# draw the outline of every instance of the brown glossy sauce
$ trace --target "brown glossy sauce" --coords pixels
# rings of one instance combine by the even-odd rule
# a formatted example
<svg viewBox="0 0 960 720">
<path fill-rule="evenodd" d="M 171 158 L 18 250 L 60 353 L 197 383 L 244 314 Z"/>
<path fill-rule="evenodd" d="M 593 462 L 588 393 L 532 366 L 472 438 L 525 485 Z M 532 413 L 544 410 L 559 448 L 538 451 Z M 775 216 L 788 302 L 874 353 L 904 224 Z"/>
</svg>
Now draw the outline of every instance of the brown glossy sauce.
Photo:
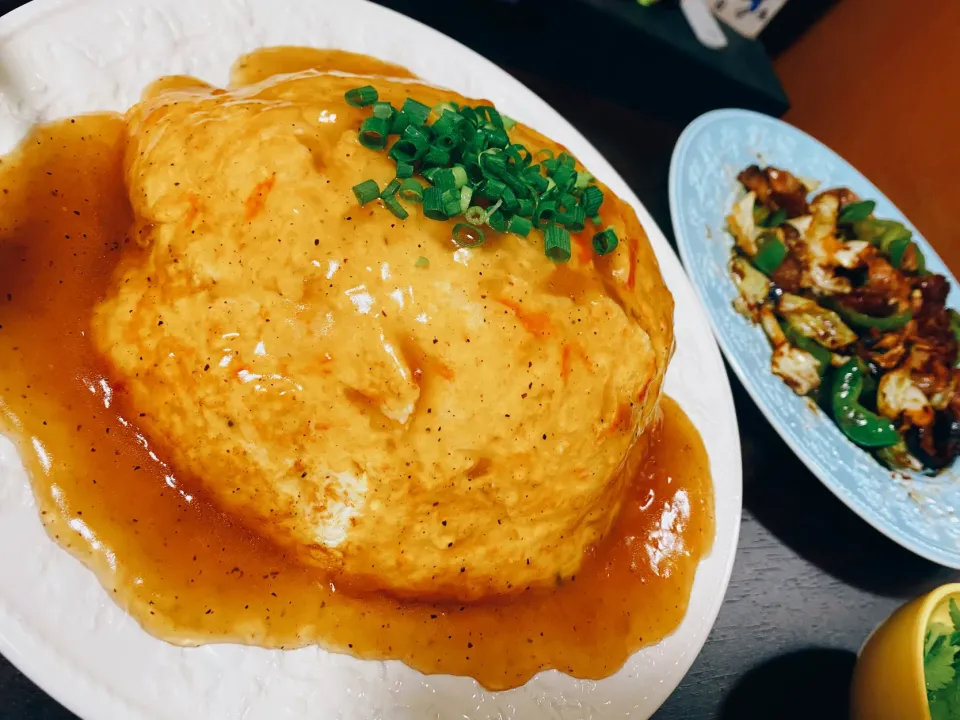
<svg viewBox="0 0 960 720">
<path fill-rule="evenodd" d="M 697 566 L 715 535 L 708 459 L 697 431 L 674 402 L 665 398 L 657 437 L 610 536 L 588 556 L 575 579 L 547 593 L 521 595 L 513 600 L 467 605 L 417 604 L 383 596 L 349 597 L 311 569 L 298 566 L 270 544 L 237 525 L 205 501 L 199 484 L 165 464 L 162 446 L 137 432 L 137 409 L 128 406 L 122 387 L 111 384 L 105 365 L 88 340 L 91 308 L 104 296 L 112 270 L 123 254 L 138 251 L 126 235 L 132 222 L 121 175 L 123 120 L 117 115 L 93 115 L 36 128 L 17 152 L 0 161 L 0 427 L 16 441 L 32 482 L 46 529 L 58 542 L 95 571 L 116 600 L 151 633 L 173 643 L 237 642 L 284 648 L 313 644 L 364 658 L 398 659 L 423 672 L 472 676 L 491 690 L 518 686 L 542 669 L 555 668 L 581 678 L 600 678 L 615 672 L 634 651 L 671 633 L 683 618 Z"/>
</svg>

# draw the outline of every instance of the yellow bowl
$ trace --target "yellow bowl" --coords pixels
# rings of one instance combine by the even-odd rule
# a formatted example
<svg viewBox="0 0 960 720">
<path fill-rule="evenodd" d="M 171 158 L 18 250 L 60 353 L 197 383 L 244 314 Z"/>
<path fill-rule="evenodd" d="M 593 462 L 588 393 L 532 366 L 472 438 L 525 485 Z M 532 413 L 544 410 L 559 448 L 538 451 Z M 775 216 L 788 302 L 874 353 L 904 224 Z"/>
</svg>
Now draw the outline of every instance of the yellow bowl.
<svg viewBox="0 0 960 720">
<path fill-rule="evenodd" d="M 868 639 L 860 653 L 854 673 L 851 694 L 852 720 L 931 720 L 926 692 L 923 663 L 923 645 L 927 625 L 932 613 L 948 597 L 960 593 L 960 582 L 942 586 L 904 605 L 879 626 Z"/>
</svg>

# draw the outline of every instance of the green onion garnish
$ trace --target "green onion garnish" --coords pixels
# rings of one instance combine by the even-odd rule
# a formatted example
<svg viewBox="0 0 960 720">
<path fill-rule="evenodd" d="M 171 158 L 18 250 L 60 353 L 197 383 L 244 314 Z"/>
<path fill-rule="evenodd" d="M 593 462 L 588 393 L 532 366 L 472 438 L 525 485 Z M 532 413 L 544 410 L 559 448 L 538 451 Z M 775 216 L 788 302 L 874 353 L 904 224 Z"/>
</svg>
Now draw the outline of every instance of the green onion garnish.
<svg viewBox="0 0 960 720">
<path fill-rule="evenodd" d="M 405 208 L 400 203 L 395 194 L 392 194 L 382 198 L 384 205 L 397 217 L 402 220 L 407 218 L 409 214 Z"/>
<path fill-rule="evenodd" d="M 467 222 L 474 225 L 482 225 L 486 223 L 487 217 L 486 209 L 473 205 L 475 206 L 469 206 L 464 212 L 464 217 Z"/>
<path fill-rule="evenodd" d="M 499 233 L 507 232 L 508 222 L 506 215 L 500 210 L 497 210 L 492 213 L 488 212 L 487 217 L 487 224 L 494 230 Z"/>
<path fill-rule="evenodd" d="M 597 255 L 605 255 L 615 250 L 618 244 L 618 239 L 616 233 L 611 227 L 601 232 L 596 233 L 593 238 L 592 244 Z"/>
<path fill-rule="evenodd" d="M 510 219 L 507 226 L 507 231 L 522 237 L 527 237 L 533 226 L 532 222 L 528 219 L 515 214 Z"/>
<path fill-rule="evenodd" d="M 384 198 L 389 197 L 395 195 L 399 189 L 401 184 L 398 180 L 394 179 L 389 182 L 381 193 L 379 197 Z"/>
<path fill-rule="evenodd" d="M 419 268 L 425 268 L 429 267 L 429 260 L 423 256 L 419 256 L 416 262 L 415 261 L 415 266 Z"/>
<path fill-rule="evenodd" d="M 408 97 L 404 102 L 400 113 L 408 116 L 412 124 L 421 126 L 425 124 L 430 114 L 431 108 L 413 99 Z"/>
<path fill-rule="evenodd" d="M 440 188 L 434 187 L 429 187 L 424 190 L 423 197 L 423 210 L 426 217 L 436 220 L 447 220 L 449 216 L 444 212 L 443 199 L 443 192 Z"/>
<path fill-rule="evenodd" d="M 548 225 L 552 223 L 556 213 L 556 202 L 549 201 L 544 201 L 539 204 L 533 217 L 533 221 L 536 226 L 541 229 L 545 229 Z"/>
<path fill-rule="evenodd" d="M 455 225 L 452 232 L 452 236 L 453 240 L 458 246 L 471 248 L 481 245 L 485 240 L 485 235 L 481 229 L 471 224 L 460 222 Z"/>
<path fill-rule="evenodd" d="M 352 189 L 358 201 L 361 206 L 379 197 L 380 191 L 376 181 L 369 179 L 353 187 Z"/>
<path fill-rule="evenodd" d="M 563 263 L 569 261 L 571 254 L 571 249 L 570 236 L 567 230 L 557 225 L 551 225 L 545 230 L 544 241 L 544 251 L 547 257 L 553 261 L 559 263 Z"/>
<path fill-rule="evenodd" d="M 391 121 L 396 112 L 391 103 L 378 101 L 373 103 L 372 116 L 386 120 Z"/>
<path fill-rule="evenodd" d="M 580 206 L 575 206 L 562 214 L 562 219 L 558 214 L 558 222 L 561 222 L 566 228 L 572 232 L 579 232 L 585 229 L 586 215 L 584 209 Z"/>
<path fill-rule="evenodd" d="M 442 190 L 442 204 L 443 210 L 448 218 L 454 217 L 460 214 L 460 192 L 454 188 Z"/>
<path fill-rule="evenodd" d="M 450 162 L 451 156 L 450 151 L 436 145 L 432 145 L 427 151 L 423 158 L 423 163 L 436 166 L 445 166 Z"/>
<path fill-rule="evenodd" d="M 385 148 L 387 140 L 389 124 L 387 120 L 379 117 L 370 117 L 365 119 L 361 125 L 359 137 L 359 141 L 365 148 L 376 150 L 381 150 Z"/>
<path fill-rule="evenodd" d="M 364 107 L 372 104 L 378 100 L 378 92 L 373 86 L 366 86 L 352 89 L 346 92 L 344 96 L 347 103 L 352 106 L 357 107 Z"/>
<path fill-rule="evenodd" d="M 554 153 L 546 147 L 533 153 L 520 143 L 511 143 L 509 133 L 516 123 L 489 106 L 461 107 L 452 102 L 442 102 L 433 108 L 408 97 L 399 111 L 388 102 L 379 101 L 375 88 L 369 86 L 348 91 L 346 100 L 357 107 L 372 105 L 371 115 L 361 122 L 358 141 L 367 148 L 385 151 L 396 164 L 395 176 L 380 193 L 374 180 L 365 181 L 353 189 L 361 205 L 379 196 L 390 211 L 402 219 L 409 213 L 399 202 L 422 203 L 425 217 L 442 221 L 464 217 L 454 228 L 454 239 L 460 246 L 471 247 L 483 242 L 483 224 L 498 232 L 527 237 L 535 227 L 544 234 L 544 253 L 557 263 L 570 260 L 570 232 L 583 232 L 588 217 L 602 227 L 600 211 L 604 195 L 589 172 L 577 168 L 577 160 L 567 152 Z M 593 235 L 593 244 L 597 254 L 611 253 L 618 243 L 615 232 L 609 228 Z M 399 136 L 388 148 L 388 136 Z M 421 181 L 431 183 L 426 189 Z"/>
<path fill-rule="evenodd" d="M 412 178 L 407 178 L 400 184 L 399 191 L 399 195 L 404 201 L 418 203 L 423 202 L 424 189 L 420 182 Z"/>
<path fill-rule="evenodd" d="M 473 194 L 473 190 L 469 185 L 465 185 L 460 188 L 460 213 L 466 212 L 469 209 Z"/>
<path fill-rule="evenodd" d="M 584 189 L 581 198 L 581 202 L 584 210 L 587 216 L 592 216 L 597 215 L 603 201 L 603 192 L 597 186 L 590 186 Z"/>
</svg>

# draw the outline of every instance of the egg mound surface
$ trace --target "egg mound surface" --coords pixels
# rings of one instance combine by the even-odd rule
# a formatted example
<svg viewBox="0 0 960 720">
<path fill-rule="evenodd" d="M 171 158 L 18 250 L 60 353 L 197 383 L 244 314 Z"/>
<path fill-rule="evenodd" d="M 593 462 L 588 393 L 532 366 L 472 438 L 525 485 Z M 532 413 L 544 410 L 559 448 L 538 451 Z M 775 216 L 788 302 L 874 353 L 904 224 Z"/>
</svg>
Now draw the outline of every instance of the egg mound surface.
<svg viewBox="0 0 960 720">
<path fill-rule="evenodd" d="M 304 71 L 222 91 L 184 77 L 160 80 L 128 114 L 126 178 L 135 218 L 135 241 L 93 318 L 93 335 L 145 430 L 177 471 L 200 481 L 205 498 L 301 560 L 333 573 L 345 586 L 425 598 L 470 600 L 552 584 L 577 572 L 585 550 L 607 532 L 619 509 L 622 488 L 644 453 L 644 432 L 655 419 L 662 381 L 673 349 L 672 300 L 635 212 L 604 187 L 603 224 L 614 227 L 622 242 L 612 254 L 596 258 L 591 250 L 592 225 L 574 240 L 572 261 L 558 266 L 545 257 L 540 234 L 491 236 L 481 248 L 459 248 L 450 240 L 453 223 L 426 219 L 416 204 L 402 221 L 376 201 L 360 208 L 351 187 L 370 177 L 382 188 L 395 174 L 391 159 L 357 144 L 357 129 L 370 110 L 346 105 L 344 91 L 369 83 L 398 108 L 409 95 L 430 106 L 442 101 L 481 104 L 417 82 Z M 510 133 L 512 142 L 561 152 L 557 144 L 519 123 Z"/>
</svg>

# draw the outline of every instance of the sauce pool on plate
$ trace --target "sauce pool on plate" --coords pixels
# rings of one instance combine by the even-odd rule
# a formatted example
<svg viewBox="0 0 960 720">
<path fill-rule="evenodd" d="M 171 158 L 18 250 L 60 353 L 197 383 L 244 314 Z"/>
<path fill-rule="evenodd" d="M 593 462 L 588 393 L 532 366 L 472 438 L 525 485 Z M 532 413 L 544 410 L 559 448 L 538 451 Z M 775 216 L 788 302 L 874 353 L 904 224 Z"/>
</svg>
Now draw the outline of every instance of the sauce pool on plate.
<svg viewBox="0 0 960 720">
<path fill-rule="evenodd" d="M 15 441 L 29 473 L 44 527 L 57 542 L 92 569 L 114 599 L 155 636 L 176 644 L 234 642 L 287 649 L 310 644 L 368 659 L 397 659 L 422 672 L 471 676 L 490 689 L 518 687 L 540 670 L 554 668 L 581 678 L 602 678 L 618 670 L 632 653 L 674 631 L 684 616 L 698 562 L 711 549 L 714 527 L 709 461 L 696 429 L 671 399 L 662 399 L 662 417 L 641 470 L 631 482 L 621 515 L 604 541 L 589 551 L 577 576 L 551 590 L 463 605 L 401 601 L 382 594 L 351 595 L 338 588 L 337 579 L 303 566 L 220 511 L 206 499 L 200 483 L 166 462 L 162 439 L 145 436 L 138 428 L 138 414 L 89 339 L 91 310 L 103 298 L 120 257 L 140 251 L 129 232 L 133 222 L 122 175 L 124 121 L 118 114 L 81 116 L 39 127 L 0 166 L 0 428 Z M 343 67 L 340 53 L 276 49 L 251 56 L 234 72 L 244 81 L 309 67 Z M 369 66 L 349 66 L 350 71 L 399 75 L 400 69 L 371 61 Z"/>
</svg>

